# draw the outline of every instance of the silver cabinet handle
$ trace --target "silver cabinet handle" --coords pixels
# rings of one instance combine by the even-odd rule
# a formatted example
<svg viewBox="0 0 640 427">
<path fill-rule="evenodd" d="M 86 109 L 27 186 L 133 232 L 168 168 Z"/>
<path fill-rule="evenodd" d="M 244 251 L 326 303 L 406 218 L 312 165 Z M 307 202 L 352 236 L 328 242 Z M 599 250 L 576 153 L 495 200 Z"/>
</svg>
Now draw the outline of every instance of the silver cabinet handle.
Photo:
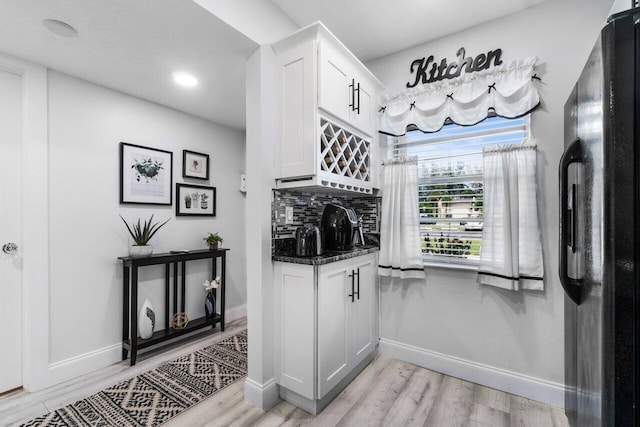
<svg viewBox="0 0 640 427">
<path fill-rule="evenodd" d="M 10 255 L 14 255 L 17 254 L 18 249 L 18 245 L 14 243 L 7 243 L 2 246 L 2 248 L 3 252 Z"/>
</svg>

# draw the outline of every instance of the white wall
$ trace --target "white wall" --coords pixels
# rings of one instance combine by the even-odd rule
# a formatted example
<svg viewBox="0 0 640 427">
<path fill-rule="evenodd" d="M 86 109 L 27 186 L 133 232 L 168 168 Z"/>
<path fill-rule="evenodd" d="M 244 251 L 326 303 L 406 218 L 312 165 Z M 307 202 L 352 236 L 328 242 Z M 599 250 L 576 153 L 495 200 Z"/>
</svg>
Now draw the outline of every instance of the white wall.
<svg viewBox="0 0 640 427">
<path fill-rule="evenodd" d="M 297 24 L 277 6 L 270 1 L 258 0 L 229 1 L 224 0 L 193 0 L 199 5 L 241 33 L 260 45 L 272 43 L 285 37 L 300 28 Z"/>
<path fill-rule="evenodd" d="M 262 409 L 269 409 L 278 399 L 278 388 L 275 383 L 274 312 L 274 296 L 273 267 L 271 259 L 271 209 L 272 189 L 275 185 L 274 158 L 276 143 L 275 139 L 277 122 L 275 105 L 274 68 L 274 50 L 269 46 L 261 46 L 249 59 L 247 65 L 247 153 L 246 157 L 247 173 L 247 213 L 246 229 L 247 247 L 247 264 L 251 266 L 247 273 L 248 298 L 247 302 L 248 342 L 248 374 L 245 383 L 245 400 Z"/>
<path fill-rule="evenodd" d="M 209 232 L 219 232 L 225 239 L 222 246 L 230 249 L 227 258 L 227 309 L 242 308 L 246 301 L 245 237 L 244 232 L 245 206 L 244 195 L 239 192 L 240 174 L 244 172 L 245 136 L 242 132 L 49 70 L 49 182 L 50 276 L 49 363 L 61 363 L 71 368 L 77 361 L 84 367 L 98 368 L 100 364 L 116 362 L 121 336 L 122 296 L 122 266 L 115 258 L 127 255 L 130 238 L 118 214 L 130 221 L 155 214 L 154 220 L 172 219 L 150 241 L 157 253 L 171 250 L 205 248 L 202 238 Z M 182 149 L 211 154 L 211 177 L 210 182 L 191 180 L 192 184 L 216 186 L 217 214 L 215 218 L 175 217 L 175 206 L 119 205 L 119 145 L 121 141 L 173 151 L 174 198 L 175 183 L 189 181 L 182 178 Z M 164 328 L 163 266 L 140 269 L 139 305 L 147 296 L 155 308 L 160 329 Z M 187 312 L 192 319 L 204 315 L 204 293 L 201 283 L 209 276 L 207 267 L 203 261 L 188 263 Z M 89 359 L 95 356 L 101 361 L 93 363 Z M 108 355 L 98 355 L 109 349 Z"/>
<path fill-rule="evenodd" d="M 544 292 L 514 292 L 475 285 L 475 272 L 428 268 L 426 284 L 381 284 L 381 338 L 388 341 L 385 351 L 406 355 L 410 353 L 419 361 L 477 381 L 497 381 L 491 385 L 559 405 L 563 404 L 561 385 L 564 381 L 563 338 L 563 291 L 558 278 L 558 163 L 563 150 L 563 106 L 588 56 L 613 2 L 598 0 L 551 0 L 538 6 L 450 36 L 376 60 L 366 64 L 393 94 L 406 89 L 405 84 L 413 79 L 408 68 L 414 59 L 430 55 L 440 58 L 454 59 L 456 50 L 465 46 L 468 57 L 502 47 L 504 62 L 535 56 L 539 58 L 538 74 L 542 77 L 541 94 L 543 106 L 532 114 L 532 133 L 538 144 L 539 213 L 541 217 L 546 288 Z M 487 378 L 480 375 L 479 371 L 491 373 Z"/>
</svg>

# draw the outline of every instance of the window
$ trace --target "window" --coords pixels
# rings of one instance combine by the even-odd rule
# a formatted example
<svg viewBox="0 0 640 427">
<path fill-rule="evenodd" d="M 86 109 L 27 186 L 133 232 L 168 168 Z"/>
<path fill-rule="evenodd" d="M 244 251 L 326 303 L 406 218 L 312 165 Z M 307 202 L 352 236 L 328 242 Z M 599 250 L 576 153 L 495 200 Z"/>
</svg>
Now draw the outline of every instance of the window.
<svg viewBox="0 0 640 427">
<path fill-rule="evenodd" d="M 393 156 L 418 156 L 418 180 L 420 227 L 424 263 L 451 264 L 477 264 L 482 243 L 483 213 L 483 176 L 482 149 L 484 145 L 505 144 L 518 144 L 529 137 L 529 121 L 528 117 L 517 119 L 508 119 L 493 117 L 473 126 L 446 125 L 439 132 L 426 134 L 420 131 L 410 131 L 403 137 L 394 139 Z"/>
</svg>

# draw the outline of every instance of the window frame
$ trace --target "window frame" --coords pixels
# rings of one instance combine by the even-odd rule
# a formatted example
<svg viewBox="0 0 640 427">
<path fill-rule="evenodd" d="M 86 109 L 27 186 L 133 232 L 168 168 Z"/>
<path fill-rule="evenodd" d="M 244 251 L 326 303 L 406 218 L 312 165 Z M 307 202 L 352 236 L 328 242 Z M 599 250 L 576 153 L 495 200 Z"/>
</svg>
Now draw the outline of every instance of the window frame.
<svg viewBox="0 0 640 427">
<path fill-rule="evenodd" d="M 431 268 L 438 268 L 477 271 L 479 263 L 479 258 L 474 258 L 448 257 L 440 255 L 433 255 L 422 253 L 423 266 Z M 388 137 L 388 151 L 389 157 L 396 157 L 407 154 L 396 152 L 396 145 L 399 138 L 404 138 L 411 132 L 423 132 L 414 127 L 413 129 L 408 127 L 405 135 L 401 137 Z M 531 124 L 531 114 L 524 115 L 526 116 L 515 118 L 523 120 L 524 133 L 523 140 L 528 140 L 532 139 Z M 458 218 L 443 222 L 459 222 L 462 220 Z M 475 125 L 467 126 L 463 126 L 466 128 L 472 128 L 483 123 L 483 121 Z M 500 142 L 490 142 L 483 145 L 487 145 L 500 144 Z M 454 123 L 448 121 L 443 128 Z M 422 243 L 423 236 L 421 228 L 420 238 Z M 491 114 L 489 118 L 498 116 Z M 428 134 L 431 135 L 437 134 L 438 132 Z M 503 118 L 506 120 L 512 120 L 514 119 Z M 418 184 L 420 187 L 420 178 Z M 484 177 L 484 169 L 482 172 Z M 517 144 L 515 141 L 513 144 Z"/>
</svg>

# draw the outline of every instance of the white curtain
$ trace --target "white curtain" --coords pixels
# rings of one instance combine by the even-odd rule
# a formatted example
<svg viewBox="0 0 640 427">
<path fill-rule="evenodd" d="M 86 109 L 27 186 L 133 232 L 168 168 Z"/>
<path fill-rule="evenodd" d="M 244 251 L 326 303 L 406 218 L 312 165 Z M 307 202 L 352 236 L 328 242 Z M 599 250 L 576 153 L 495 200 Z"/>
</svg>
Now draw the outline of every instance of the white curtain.
<svg viewBox="0 0 640 427">
<path fill-rule="evenodd" d="M 531 58 L 523 61 L 515 61 L 511 64 L 495 67 L 482 71 L 463 75 L 458 78 L 420 85 L 397 94 L 381 98 L 379 116 L 379 132 L 395 136 L 405 135 L 407 125 L 413 125 L 425 132 L 434 132 L 440 130 L 448 119 L 459 125 L 474 125 L 487 118 L 490 108 L 499 116 L 509 118 L 520 117 L 534 110 L 541 103 L 535 82 L 537 78 L 533 71 L 537 58 Z"/>
<path fill-rule="evenodd" d="M 422 259 L 419 224 L 418 191 L 417 157 L 402 157 L 385 161 L 383 169 L 381 227 L 381 244 L 378 269 L 379 275 L 403 278 L 425 278 L 425 273 Z"/>
<path fill-rule="evenodd" d="M 537 208 L 536 159 L 536 146 L 534 141 L 526 141 L 521 144 L 502 145 L 485 147 L 483 151 L 484 179 L 484 214 L 483 237 L 479 264 L 478 283 L 513 290 L 525 289 L 544 290 L 541 236 Z"/>
</svg>

